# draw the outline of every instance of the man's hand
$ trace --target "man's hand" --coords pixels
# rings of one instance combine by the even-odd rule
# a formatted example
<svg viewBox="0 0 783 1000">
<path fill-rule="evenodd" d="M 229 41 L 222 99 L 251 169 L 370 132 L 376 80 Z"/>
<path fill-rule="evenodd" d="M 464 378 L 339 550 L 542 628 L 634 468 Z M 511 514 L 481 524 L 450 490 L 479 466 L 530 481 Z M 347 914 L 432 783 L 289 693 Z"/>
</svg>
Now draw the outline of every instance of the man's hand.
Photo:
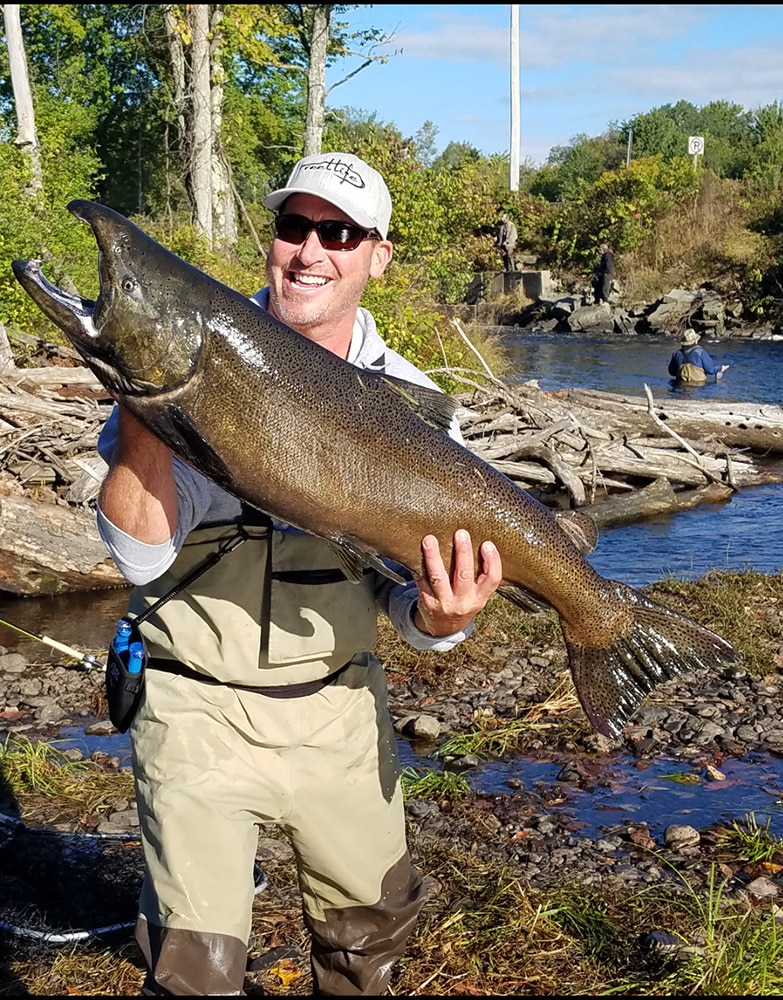
<svg viewBox="0 0 783 1000">
<path fill-rule="evenodd" d="M 486 604 L 502 581 L 502 565 L 498 550 L 492 542 L 484 540 L 479 549 L 481 564 L 477 572 L 474 562 L 472 542 L 468 532 L 463 529 L 456 531 L 453 542 L 453 571 L 451 578 L 441 555 L 437 538 L 431 534 L 424 537 L 422 544 L 425 575 L 416 580 L 419 591 L 418 604 L 413 620 L 419 630 L 434 636 L 445 636 L 463 630 Z"/>
</svg>

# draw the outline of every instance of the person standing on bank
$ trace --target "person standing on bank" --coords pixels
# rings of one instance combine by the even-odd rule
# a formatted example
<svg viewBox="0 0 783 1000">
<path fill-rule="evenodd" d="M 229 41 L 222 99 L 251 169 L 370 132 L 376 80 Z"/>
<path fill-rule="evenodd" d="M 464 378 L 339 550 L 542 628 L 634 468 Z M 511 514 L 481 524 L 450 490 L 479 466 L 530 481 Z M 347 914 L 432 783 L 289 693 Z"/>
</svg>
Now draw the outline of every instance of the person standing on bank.
<svg viewBox="0 0 783 1000">
<path fill-rule="evenodd" d="M 599 248 L 601 255 L 595 271 L 593 280 L 594 298 L 596 304 L 603 302 L 609 302 L 614 276 L 614 262 L 613 255 L 608 244 L 602 243 Z"/>
<path fill-rule="evenodd" d="M 517 239 L 517 230 L 515 225 L 508 214 L 504 213 L 501 218 L 495 245 L 499 248 L 503 259 L 504 269 L 507 273 L 516 271 L 515 250 Z"/>
<path fill-rule="evenodd" d="M 721 378 L 730 365 L 717 363 L 704 348 L 699 345 L 699 337 L 695 330 L 687 329 L 684 333 L 680 348 L 672 354 L 668 368 L 668 374 L 680 382 L 689 383 L 706 383 L 709 377 Z"/>
<path fill-rule="evenodd" d="M 130 729 L 141 831 L 147 867 L 136 933 L 148 967 L 143 995 L 237 995 L 243 992 L 254 890 L 253 871 L 260 824 L 277 823 L 290 838 L 296 857 L 305 923 L 310 935 L 314 993 L 335 996 L 383 994 L 423 904 L 423 884 L 408 855 L 398 761 L 381 665 L 374 655 L 378 611 L 386 613 L 399 635 L 416 648 L 446 651 L 469 635 L 475 618 L 502 581 L 502 567 L 496 547 L 483 539 L 477 567 L 467 531 L 456 532 L 452 572 L 445 566 L 434 535 L 421 540 L 426 578 L 401 585 L 372 570 L 357 584 L 346 580 L 327 542 L 250 511 L 174 455 L 120 406 L 116 405 L 99 438 L 99 451 L 111 466 L 99 494 L 98 522 L 102 538 L 133 588 L 128 609 L 138 615 L 241 528 L 247 539 L 141 625 L 150 654 L 143 698 Z M 435 387 L 418 369 L 386 346 L 359 300 L 369 278 L 380 278 L 393 256 L 388 234 L 392 205 L 383 177 L 354 154 L 332 153 L 306 157 L 296 164 L 285 187 L 268 195 L 264 204 L 277 214 L 266 268 L 268 285 L 253 297 L 260 306 L 319 345 L 361 367 Z"/>
</svg>

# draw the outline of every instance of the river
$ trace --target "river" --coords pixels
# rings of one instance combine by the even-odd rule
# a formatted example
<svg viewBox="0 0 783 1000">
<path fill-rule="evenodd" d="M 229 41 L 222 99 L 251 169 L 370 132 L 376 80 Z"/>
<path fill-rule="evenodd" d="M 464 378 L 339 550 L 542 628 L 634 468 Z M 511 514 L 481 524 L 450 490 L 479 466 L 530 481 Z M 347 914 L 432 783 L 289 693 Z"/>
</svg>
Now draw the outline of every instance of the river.
<svg viewBox="0 0 783 1000">
<path fill-rule="evenodd" d="M 496 328 L 508 351 L 519 381 L 536 380 L 542 389 L 580 388 L 643 396 L 646 383 L 657 400 L 675 394 L 726 402 L 781 403 L 783 395 L 783 341 L 730 339 L 702 344 L 715 359 L 731 366 L 723 379 L 699 388 L 675 387 L 666 372 L 670 355 L 677 345 L 671 338 L 609 335 L 593 336 L 557 333 L 521 333 L 511 328 Z M 752 569 L 777 575 L 783 568 L 783 536 L 777 528 L 783 521 L 783 484 L 744 489 L 723 505 L 710 505 L 605 531 L 589 561 L 602 575 L 640 587 L 668 576 L 694 580 L 712 569 L 739 571 Z"/>
</svg>

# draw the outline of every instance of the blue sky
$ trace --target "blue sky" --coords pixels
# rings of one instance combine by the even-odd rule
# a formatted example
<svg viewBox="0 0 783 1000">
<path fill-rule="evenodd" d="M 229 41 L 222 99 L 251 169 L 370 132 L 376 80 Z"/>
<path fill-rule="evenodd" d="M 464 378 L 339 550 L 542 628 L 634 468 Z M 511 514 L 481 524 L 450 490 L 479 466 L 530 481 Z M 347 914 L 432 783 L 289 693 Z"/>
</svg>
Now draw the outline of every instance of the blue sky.
<svg viewBox="0 0 783 1000">
<path fill-rule="evenodd" d="M 542 164 L 553 146 L 568 144 L 576 134 L 600 135 L 608 126 L 663 104 L 686 100 L 700 107 L 714 100 L 728 100 L 750 110 L 783 100 L 783 5 L 519 5 L 520 38 L 521 160 Z M 510 5 L 389 5 L 368 5 L 343 15 L 351 30 L 376 26 L 394 37 L 382 50 L 390 55 L 386 65 L 372 65 L 328 93 L 327 105 L 376 112 L 380 121 L 395 123 L 406 136 L 413 136 L 427 119 L 438 127 L 438 152 L 451 141 L 468 141 L 485 154 L 508 153 L 510 136 Z M 326 84 L 333 85 L 359 62 L 351 61 L 329 72 Z"/>
</svg>

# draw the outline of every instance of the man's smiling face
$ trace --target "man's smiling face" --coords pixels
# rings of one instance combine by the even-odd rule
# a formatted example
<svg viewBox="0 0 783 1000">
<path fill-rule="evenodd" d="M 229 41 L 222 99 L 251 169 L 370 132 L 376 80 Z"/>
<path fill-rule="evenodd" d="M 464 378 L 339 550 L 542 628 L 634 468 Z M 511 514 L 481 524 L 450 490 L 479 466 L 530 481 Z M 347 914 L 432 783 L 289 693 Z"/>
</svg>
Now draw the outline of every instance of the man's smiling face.
<svg viewBox="0 0 783 1000">
<path fill-rule="evenodd" d="M 312 340 L 334 342 L 339 332 L 341 345 L 338 354 L 347 352 L 357 306 L 369 277 L 380 277 L 392 257 L 392 245 L 387 241 L 372 239 L 363 240 L 356 249 L 329 251 L 323 248 L 316 232 L 312 230 L 301 244 L 288 243 L 277 237 L 273 240 L 267 259 L 266 269 L 270 295 L 269 308 L 276 317 Z M 309 194 L 294 194 L 285 202 L 283 213 L 301 215 L 315 222 L 333 220 L 355 224 L 344 212 L 325 200 Z"/>
</svg>

